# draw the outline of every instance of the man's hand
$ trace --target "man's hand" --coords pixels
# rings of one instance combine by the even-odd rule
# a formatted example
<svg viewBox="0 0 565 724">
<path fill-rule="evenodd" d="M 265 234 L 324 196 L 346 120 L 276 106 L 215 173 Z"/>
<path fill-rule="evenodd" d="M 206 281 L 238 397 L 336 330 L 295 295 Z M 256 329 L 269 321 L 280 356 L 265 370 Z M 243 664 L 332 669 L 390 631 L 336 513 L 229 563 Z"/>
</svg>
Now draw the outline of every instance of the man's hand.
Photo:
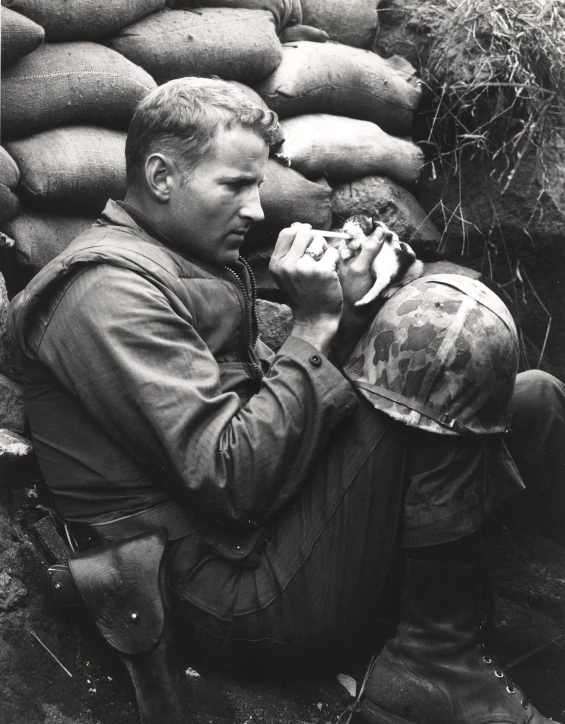
<svg viewBox="0 0 565 724">
<path fill-rule="evenodd" d="M 346 261 L 340 260 L 338 270 L 339 276 L 343 291 L 344 301 L 344 309 L 346 314 L 360 311 L 354 304 L 366 294 L 376 281 L 370 268 L 374 260 L 380 252 L 385 242 L 392 240 L 394 234 L 383 223 L 375 229 L 372 234 L 365 239 L 359 254 Z"/>
<path fill-rule="evenodd" d="M 343 290 L 344 302 L 344 308 L 339 328 L 332 345 L 332 357 L 340 365 L 345 362 L 376 313 L 372 304 L 361 308 L 355 307 L 355 303 L 364 296 L 375 283 L 375 279 L 371 270 L 372 263 L 380 252 L 385 242 L 391 240 L 394 235 L 383 223 L 375 229 L 372 234 L 365 239 L 358 255 L 346 261 L 340 260 L 338 266 L 339 279 Z"/>
<path fill-rule="evenodd" d="M 323 256 L 317 261 L 309 255 L 305 253 L 315 236 L 308 224 L 296 223 L 280 232 L 270 263 L 270 271 L 284 295 L 294 314 L 293 336 L 298 336 L 319 349 L 323 354 L 327 354 L 339 324 L 343 307 L 343 294 L 337 271 L 338 251 L 323 243 Z"/>
</svg>

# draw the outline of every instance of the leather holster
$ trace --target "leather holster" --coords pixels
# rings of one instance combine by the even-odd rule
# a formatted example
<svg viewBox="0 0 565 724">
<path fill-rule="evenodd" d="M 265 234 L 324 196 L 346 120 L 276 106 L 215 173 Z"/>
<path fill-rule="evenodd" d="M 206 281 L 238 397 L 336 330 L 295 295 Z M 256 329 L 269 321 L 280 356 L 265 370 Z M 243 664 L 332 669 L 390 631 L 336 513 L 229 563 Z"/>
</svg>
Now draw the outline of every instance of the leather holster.
<svg viewBox="0 0 565 724">
<path fill-rule="evenodd" d="M 176 655 L 165 588 L 164 552 L 168 537 L 165 527 L 154 532 L 142 534 L 122 541 L 109 543 L 83 551 L 68 561 L 74 582 L 98 629 L 109 645 L 114 649 L 125 666 L 133 683 L 142 724 L 188 724 L 189 718 L 188 688 L 185 684 Z"/>
</svg>

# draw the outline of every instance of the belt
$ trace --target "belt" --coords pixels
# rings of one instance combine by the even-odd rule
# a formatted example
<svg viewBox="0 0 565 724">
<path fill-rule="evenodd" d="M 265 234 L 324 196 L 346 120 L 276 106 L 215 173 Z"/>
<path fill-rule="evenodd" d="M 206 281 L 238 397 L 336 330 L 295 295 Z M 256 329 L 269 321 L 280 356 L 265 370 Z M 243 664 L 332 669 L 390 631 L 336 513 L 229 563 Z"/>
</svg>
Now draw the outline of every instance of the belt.
<svg viewBox="0 0 565 724">
<path fill-rule="evenodd" d="M 126 539 L 144 533 L 148 533 L 162 527 L 167 529 L 169 541 L 175 541 L 199 530 L 200 527 L 189 512 L 174 501 L 166 501 L 148 509 L 129 514 L 113 520 L 98 523 L 76 524 L 70 525 L 73 532 L 81 530 L 85 533 L 105 541 L 114 541 Z"/>
</svg>

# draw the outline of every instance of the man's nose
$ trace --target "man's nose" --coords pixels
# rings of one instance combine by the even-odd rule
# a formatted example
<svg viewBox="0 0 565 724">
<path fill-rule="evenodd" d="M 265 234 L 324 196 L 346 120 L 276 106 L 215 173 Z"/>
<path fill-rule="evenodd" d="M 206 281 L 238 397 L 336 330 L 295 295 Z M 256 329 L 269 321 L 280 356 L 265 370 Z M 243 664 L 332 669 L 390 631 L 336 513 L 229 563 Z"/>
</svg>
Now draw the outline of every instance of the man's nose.
<svg viewBox="0 0 565 724">
<path fill-rule="evenodd" d="M 245 203 L 240 212 L 241 216 L 250 219 L 252 222 L 257 223 L 264 220 L 264 213 L 262 208 L 260 199 L 259 188 L 257 187 L 249 190 Z"/>
</svg>

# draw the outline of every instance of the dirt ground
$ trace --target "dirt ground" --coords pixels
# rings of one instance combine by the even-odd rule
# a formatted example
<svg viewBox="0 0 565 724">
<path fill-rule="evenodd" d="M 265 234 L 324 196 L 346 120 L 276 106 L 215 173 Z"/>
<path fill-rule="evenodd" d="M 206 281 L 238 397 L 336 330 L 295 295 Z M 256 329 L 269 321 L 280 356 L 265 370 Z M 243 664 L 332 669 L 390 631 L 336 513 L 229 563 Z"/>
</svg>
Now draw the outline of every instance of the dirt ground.
<svg viewBox="0 0 565 724">
<path fill-rule="evenodd" d="M 44 585 L 46 561 L 40 551 L 31 526 L 40 514 L 41 490 L 33 470 L 4 472 L 0 496 L 0 724 L 138 724 L 130 688 L 120 668 L 101 642 L 87 617 L 79 610 L 49 608 L 45 602 Z M 565 549 L 539 533 L 528 518 L 526 505 L 519 506 L 489 526 L 487 540 L 496 594 L 496 619 L 495 648 L 508 673 L 525 690 L 544 715 L 565 720 Z M 196 702 L 193 717 L 195 724 L 324 724 L 346 722 L 352 699 L 333 673 L 286 682 L 260 683 L 243 682 L 200 669 L 201 678 L 192 678 Z M 341 672 L 359 679 L 363 669 L 344 662 Z M 357 714 L 351 724 L 361 724 Z"/>
</svg>

